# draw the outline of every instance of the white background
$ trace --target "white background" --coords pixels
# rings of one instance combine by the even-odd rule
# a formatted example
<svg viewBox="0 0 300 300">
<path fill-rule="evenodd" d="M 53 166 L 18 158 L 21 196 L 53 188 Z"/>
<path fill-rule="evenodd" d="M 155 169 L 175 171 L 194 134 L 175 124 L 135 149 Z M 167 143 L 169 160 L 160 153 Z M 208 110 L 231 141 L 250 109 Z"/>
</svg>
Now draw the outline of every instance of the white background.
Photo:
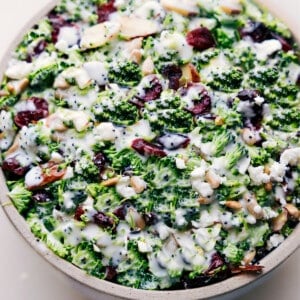
<svg viewBox="0 0 300 300">
<path fill-rule="evenodd" d="M 88 300 L 77 290 L 56 271 L 34 252 L 15 230 L 4 214 L 0 207 L 0 299 L 9 300 Z M 261 286 L 255 289 L 240 299 L 247 300 L 253 299 L 258 300 L 281 300 L 283 299 L 294 300 L 300 299 L 300 251 L 298 250 L 288 261 L 283 264 L 273 277 Z M 54 1 L 48 0 L 0 0 L 0 58 L 2 57 L 6 49 L 19 31 L 44 5 Z M 295 30 L 300 28 L 300 0 L 265 0 L 264 3 L 271 4 L 271 7 L 283 15 L 288 16 L 286 20 L 289 24 L 293 24 Z"/>
</svg>

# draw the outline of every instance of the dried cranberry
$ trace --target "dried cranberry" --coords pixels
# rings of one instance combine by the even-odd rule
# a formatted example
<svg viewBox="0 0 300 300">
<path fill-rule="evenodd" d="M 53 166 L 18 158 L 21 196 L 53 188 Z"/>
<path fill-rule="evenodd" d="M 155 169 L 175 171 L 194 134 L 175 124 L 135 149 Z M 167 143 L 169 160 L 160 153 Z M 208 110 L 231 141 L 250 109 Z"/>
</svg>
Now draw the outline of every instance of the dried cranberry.
<svg viewBox="0 0 300 300">
<path fill-rule="evenodd" d="M 143 217 L 147 226 L 155 225 L 158 221 L 158 218 L 156 214 L 152 212 L 148 213 L 143 214 Z"/>
<path fill-rule="evenodd" d="M 103 172 L 104 168 L 105 168 L 106 160 L 105 156 L 101 153 L 98 153 L 94 156 L 93 161 L 93 162 L 97 168 L 98 168 L 100 173 Z"/>
<path fill-rule="evenodd" d="M 177 90 L 179 87 L 180 83 L 180 79 L 182 76 L 182 71 L 180 67 L 176 65 L 170 64 L 168 64 L 163 67 L 161 71 L 162 75 L 168 79 L 169 81 L 169 88 L 175 90 Z"/>
<path fill-rule="evenodd" d="M 114 223 L 114 220 L 110 217 L 105 214 L 106 213 L 101 212 L 97 212 L 93 217 L 95 223 L 101 227 L 103 227 L 102 228 L 113 227 Z"/>
<path fill-rule="evenodd" d="M 238 98 L 243 101 L 248 101 L 253 102 L 258 95 L 259 97 L 259 95 L 258 91 L 254 90 L 244 90 L 240 91 L 237 95 Z"/>
<path fill-rule="evenodd" d="M 113 280 L 116 276 L 117 274 L 116 268 L 112 266 L 106 266 L 105 273 L 105 279 L 109 281 Z"/>
<path fill-rule="evenodd" d="M 29 102 L 33 102 L 35 107 L 35 110 L 31 110 L 21 111 L 17 113 L 14 119 L 15 122 L 18 127 L 21 127 L 26 126 L 31 123 L 39 120 L 48 116 L 49 113 L 48 108 L 48 103 L 43 98 L 33 97 L 32 97 L 27 100 Z"/>
<path fill-rule="evenodd" d="M 209 268 L 205 271 L 205 272 L 206 275 L 210 275 L 214 273 L 218 268 L 222 267 L 225 263 L 222 257 L 217 252 L 212 255 L 212 256 Z"/>
<path fill-rule="evenodd" d="M 45 203 L 51 201 L 51 198 L 49 194 L 45 191 L 39 191 L 35 193 L 32 196 L 32 198 L 35 202 L 40 203 Z"/>
<path fill-rule="evenodd" d="M 42 40 L 34 47 L 33 52 L 36 56 L 37 55 L 41 54 L 47 46 L 47 42 L 44 40 Z"/>
<path fill-rule="evenodd" d="M 271 38 L 271 31 L 263 24 L 264 23 L 251 21 L 247 23 L 245 27 L 240 30 L 240 33 L 241 37 L 245 37 L 248 36 L 252 38 L 254 42 L 258 42 L 258 43 L 262 42 Z"/>
<path fill-rule="evenodd" d="M 142 96 L 138 96 L 138 98 L 146 102 L 149 101 L 155 100 L 156 99 L 160 96 L 163 89 L 162 90 L 162 86 L 157 77 L 155 77 L 149 82 L 150 86 L 148 88 L 148 86 L 143 90 L 144 94 Z"/>
<path fill-rule="evenodd" d="M 109 19 L 109 15 L 117 10 L 114 6 L 114 0 L 111 0 L 106 3 L 98 6 L 97 12 L 98 18 L 98 23 L 101 23 L 107 21 Z"/>
<path fill-rule="evenodd" d="M 159 157 L 163 157 L 167 155 L 164 151 L 163 149 L 156 145 L 150 143 L 142 139 L 136 139 L 132 142 L 131 147 L 135 150 L 140 154 L 143 155 L 155 156 Z"/>
<path fill-rule="evenodd" d="M 2 166 L 2 168 L 3 170 L 11 173 L 18 176 L 23 176 L 26 172 L 28 169 L 28 167 L 22 167 L 15 157 L 10 157 L 3 161 Z"/>
<path fill-rule="evenodd" d="M 204 27 L 200 27 L 188 32 L 186 38 L 188 44 L 192 46 L 196 49 L 202 51 L 210 48 L 215 46 L 215 41 L 211 32 L 208 28 Z"/>
<path fill-rule="evenodd" d="M 188 145 L 190 141 L 190 139 L 186 136 L 182 134 L 168 133 L 158 138 L 158 143 L 162 145 L 165 149 L 171 150 L 175 150 L 181 148 L 186 148 Z"/>
<path fill-rule="evenodd" d="M 72 26 L 73 25 L 62 17 L 63 16 L 58 15 L 53 11 L 48 14 L 49 21 L 52 26 L 52 42 L 55 43 L 57 42 L 59 33 L 61 27 L 70 26 Z"/>
<path fill-rule="evenodd" d="M 74 219 L 78 221 L 81 221 L 81 217 L 85 212 L 82 206 L 78 206 L 75 211 L 74 215 Z"/>
<path fill-rule="evenodd" d="M 205 96 L 204 99 L 200 100 L 202 101 L 200 102 L 197 101 L 194 106 L 191 110 L 189 110 L 192 114 L 197 115 L 199 115 L 207 112 L 210 111 L 211 107 L 211 98 L 209 96 Z"/>
</svg>

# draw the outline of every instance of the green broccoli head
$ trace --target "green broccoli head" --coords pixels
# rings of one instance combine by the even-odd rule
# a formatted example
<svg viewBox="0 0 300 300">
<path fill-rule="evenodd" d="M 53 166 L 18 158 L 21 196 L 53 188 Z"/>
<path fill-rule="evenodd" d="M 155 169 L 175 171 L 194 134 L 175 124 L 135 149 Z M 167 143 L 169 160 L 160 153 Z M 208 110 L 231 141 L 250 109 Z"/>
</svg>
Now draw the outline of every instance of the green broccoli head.
<svg viewBox="0 0 300 300">
<path fill-rule="evenodd" d="M 227 163 L 226 166 L 229 170 L 233 168 L 242 157 L 246 155 L 247 151 L 246 150 L 241 144 L 238 144 L 225 155 Z"/>
<path fill-rule="evenodd" d="M 240 88 L 241 84 L 243 80 L 243 75 L 242 71 L 237 68 L 232 68 L 231 70 L 220 73 L 217 73 L 213 74 L 213 80 L 207 83 L 210 86 L 214 89 L 218 90 L 219 91 L 230 92 L 239 88 Z"/>
<path fill-rule="evenodd" d="M 29 75 L 30 85 L 30 86 L 33 90 L 40 91 L 44 90 L 44 89 L 52 87 L 53 84 L 56 76 L 58 72 L 58 65 L 56 64 L 52 64 L 54 65 L 47 66 L 37 70 Z"/>
<path fill-rule="evenodd" d="M 218 156 L 222 153 L 224 149 L 228 144 L 234 140 L 234 139 L 230 131 L 222 131 L 219 133 L 220 132 L 216 132 L 214 137 L 212 141 L 214 150 L 214 155 Z"/>
<path fill-rule="evenodd" d="M 11 190 L 8 194 L 9 197 L 12 201 L 17 209 L 21 214 L 25 214 L 28 211 L 29 207 L 30 209 L 32 192 L 27 190 L 23 182 L 19 181 L 13 185 Z"/>
<path fill-rule="evenodd" d="M 110 67 L 109 71 L 108 76 L 109 81 L 113 83 L 117 83 L 121 85 L 121 86 L 125 86 L 129 87 L 136 86 L 140 81 L 142 77 L 140 67 L 135 63 L 131 61 L 127 61 L 125 62 L 121 62 L 118 64 Z"/>
<path fill-rule="evenodd" d="M 237 265 L 241 262 L 244 256 L 244 251 L 236 246 L 236 245 L 229 243 L 223 250 L 222 252 L 230 263 Z"/>
<path fill-rule="evenodd" d="M 266 68 L 256 71 L 250 72 L 250 84 L 252 88 L 256 88 L 262 91 L 267 87 L 265 86 L 270 86 L 276 83 L 276 82 L 279 78 L 279 72 L 277 68 L 275 67 L 271 67 L 273 68 Z"/>
</svg>

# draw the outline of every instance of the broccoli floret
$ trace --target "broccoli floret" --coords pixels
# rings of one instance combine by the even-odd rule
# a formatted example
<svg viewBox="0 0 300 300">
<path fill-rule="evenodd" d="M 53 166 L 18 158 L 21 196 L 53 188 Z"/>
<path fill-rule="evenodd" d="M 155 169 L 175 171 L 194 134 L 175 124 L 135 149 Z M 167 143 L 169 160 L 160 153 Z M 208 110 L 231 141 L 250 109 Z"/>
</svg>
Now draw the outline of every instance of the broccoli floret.
<svg viewBox="0 0 300 300">
<path fill-rule="evenodd" d="M 223 250 L 222 252 L 226 257 L 229 261 L 231 263 L 235 264 L 239 264 L 243 258 L 244 256 L 244 252 L 243 250 L 238 248 L 236 245 L 229 243 Z"/>
<path fill-rule="evenodd" d="M 251 159 L 251 164 L 254 166 L 258 166 L 265 165 L 268 161 L 271 156 L 267 149 L 261 147 L 251 146 L 249 147 L 247 147 L 248 153 Z"/>
<path fill-rule="evenodd" d="M 203 67 L 209 63 L 211 59 L 212 59 L 218 56 L 220 52 L 220 50 L 216 48 L 212 48 L 198 53 L 193 56 L 192 63 L 196 66 L 198 71 L 200 71 L 202 67 Z"/>
<path fill-rule="evenodd" d="M 217 28 L 215 31 L 214 35 L 217 42 L 218 47 L 223 48 L 230 48 L 234 42 L 235 40 L 234 36 L 234 32 L 232 30 L 230 31 L 223 28 Z"/>
<path fill-rule="evenodd" d="M 263 94 L 265 98 L 269 100 L 272 104 L 277 106 L 278 105 L 282 107 L 283 108 L 288 108 L 296 106 L 299 102 L 296 100 L 299 89 L 296 85 L 290 84 L 285 84 L 279 83 L 278 85 L 271 89 L 266 89 Z"/>
<path fill-rule="evenodd" d="M 13 106 L 18 102 L 19 98 L 15 96 L 11 96 L 12 95 L 8 96 L 5 96 L 0 98 L 0 109 L 6 108 L 6 107 L 8 108 Z"/>
<path fill-rule="evenodd" d="M 32 213 L 29 213 L 26 220 L 29 225 L 30 228 L 32 233 L 39 239 L 45 241 L 47 237 L 47 233 L 48 233 L 46 228 L 42 222 L 39 218 L 39 217 L 36 213 L 30 212 Z"/>
<path fill-rule="evenodd" d="M 227 145 L 234 140 L 234 139 L 230 131 L 223 131 L 220 133 L 216 132 L 214 137 L 212 141 L 214 152 L 213 150 L 214 155 L 219 156 Z"/>
<path fill-rule="evenodd" d="M 229 170 L 233 168 L 236 164 L 247 152 L 245 148 L 240 144 L 238 144 L 225 155 L 227 163 L 226 166 Z"/>
<path fill-rule="evenodd" d="M 104 278 L 104 268 L 103 268 L 100 255 L 96 253 L 93 249 L 93 245 L 87 242 L 83 242 L 79 244 L 76 247 L 71 250 L 71 254 L 72 258 L 71 262 L 75 265 L 86 271 L 87 273 L 102 279 Z"/>
<path fill-rule="evenodd" d="M 268 223 L 264 223 L 261 225 L 257 226 L 249 226 L 248 230 L 249 230 L 250 235 L 250 239 L 247 240 L 250 241 L 250 245 L 253 247 L 259 247 L 264 246 L 266 240 L 271 231 Z"/>
<path fill-rule="evenodd" d="M 213 74 L 213 80 L 207 83 L 210 86 L 214 89 L 221 91 L 227 92 L 231 92 L 231 91 L 239 88 L 243 80 L 243 72 L 236 68 L 233 68 L 232 70 L 226 71 L 222 73 L 217 73 Z"/>
<path fill-rule="evenodd" d="M 53 84 L 56 76 L 58 72 L 58 68 L 57 64 L 53 64 L 53 65 L 48 66 L 38 70 L 33 73 L 32 72 L 29 76 L 30 82 L 30 86 L 33 90 L 40 91 L 52 87 Z"/>
<path fill-rule="evenodd" d="M 115 66 L 116 65 L 113 66 L 109 69 L 108 78 L 110 82 L 117 83 L 123 86 L 127 86 L 129 87 L 136 86 L 140 81 L 142 77 L 140 68 L 139 67 L 136 63 L 129 61 L 125 62 L 122 62 Z"/>
<path fill-rule="evenodd" d="M 60 257 L 67 259 L 69 259 L 70 255 L 70 251 L 71 247 L 70 246 L 66 246 L 59 241 L 58 241 L 51 233 L 46 236 L 46 241 L 45 241 L 47 245 L 54 253 Z"/>
<path fill-rule="evenodd" d="M 89 154 L 82 154 L 79 160 L 75 163 L 75 167 L 74 169 L 76 174 L 78 174 L 90 181 L 93 181 L 99 177 L 99 170 L 97 166 L 94 163 L 92 159 Z"/>
<path fill-rule="evenodd" d="M 263 91 L 264 91 L 265 87 L 273 85 L 279 78 L 279 72 L 277 68 L 275 67 L 271 68 L 268 68 L 253 72 L 250 72 L 249 80 L 252 87 L 257 88 Z"/>
<path fill-rule="evenodd" d="M 32 192 L 26 189 L 24 183 L 20 181 L 13 185 L 13 186 L 11 190 L 8 194 L 8 195 L 12 201 L 19 212 L 20 213 L 24 215 L 28 210 L 31 204 L 31 200 Z"/>
</svg>

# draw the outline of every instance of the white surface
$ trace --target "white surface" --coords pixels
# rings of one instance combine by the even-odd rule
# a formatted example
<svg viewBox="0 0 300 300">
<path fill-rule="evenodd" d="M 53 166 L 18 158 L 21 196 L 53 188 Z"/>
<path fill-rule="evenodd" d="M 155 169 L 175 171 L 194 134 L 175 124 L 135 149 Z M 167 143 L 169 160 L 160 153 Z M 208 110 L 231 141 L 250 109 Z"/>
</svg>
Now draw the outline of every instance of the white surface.
<svg viewBox="0 0 300 300">
<path fill-rule="evenodd" d="M 34 252 L 15 230 L 4 214 L 0 207 L 0 236 L 1 240 L 0 253 L 0 299 L 11 300 L 88 300 L 63 277 Z M 272 278 L 262 285 L 238 300 L 249 300 L 253 299 L 258 300 L 280 300 L 284 299 L 295 300 L 300 298 L 300 286 L 299 282 L 300 274 L 300 251 L 298 250 L 287 262 L 282 265 Z M 46 4 L 54 1 L 48 0 L 0 0 L 0 34 L 1 38 L 0 57 L 2 57 L 7 47 L 25 23 Z M 274 10 L 277 5 L 284 14 L 289 16 L 288 23 L 293 19 L 297 20 L 295 28 L 300 28 L 300 19 L 298 15 L 300 11 L 300 0 L 265 0 L 264 3 L 271 3 Z M 293 9 L 289 4 L 293 4 Z"/>
</svg>

